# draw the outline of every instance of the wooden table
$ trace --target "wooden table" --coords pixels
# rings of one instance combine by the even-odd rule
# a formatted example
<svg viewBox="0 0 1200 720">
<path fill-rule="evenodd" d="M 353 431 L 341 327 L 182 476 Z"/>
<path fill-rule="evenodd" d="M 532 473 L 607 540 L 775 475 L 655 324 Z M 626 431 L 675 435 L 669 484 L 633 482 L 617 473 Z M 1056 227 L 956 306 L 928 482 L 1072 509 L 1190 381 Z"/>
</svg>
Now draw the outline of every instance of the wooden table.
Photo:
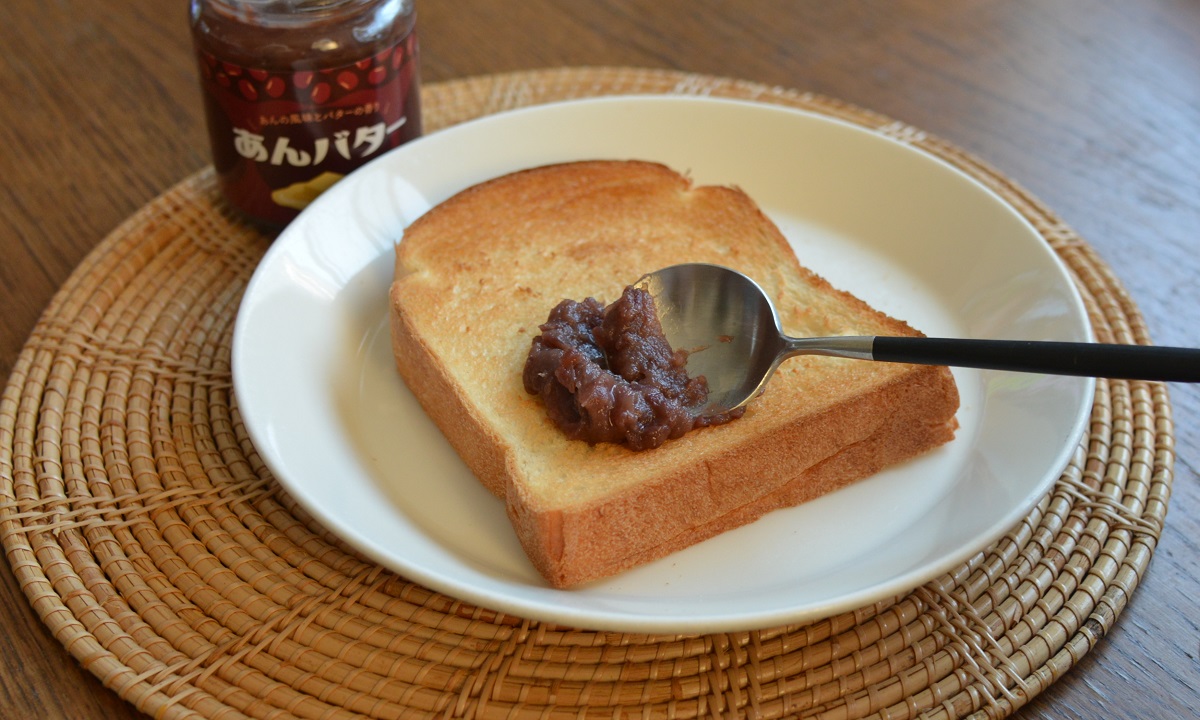
<svg viewBox="0 0 1200 720">
<path fill-rule="evenodd" d="M 733 77 L 830 95 L 909 123 L 966 149 L 1026 186 L 1093 245 L 1123 280 L 1159 344 L 1200 345 L 1200 17 L 1200 4 L 1183 0 L 967 0 L 951 3 L 935 0 L 824 2 L 820 0 L 605 0 L 601 2 L 446 0 L 419 4 L 425 82 L 490 73 L 557 66 L 612 65 L 666 68 Z M 183 1 L 57 2 L 10 0 L 0 7 L 0 377 L 6 377 L 40 313 L 76 265 L 116 224 L 163 191 L 210 161 Z M 1178 460 L 1171 511 L 1151 568 L 1112 633 L 1058 682 L 1018 714 L 1019 718 L 1162 717 L 1200 708 L 1200 546 L 1200 386 L 1172 386 Z M 0 718 L 126 718 L 140 715 L 81 668 L 39 622 L 6 565 L 0 572 Z"/>
</svg>

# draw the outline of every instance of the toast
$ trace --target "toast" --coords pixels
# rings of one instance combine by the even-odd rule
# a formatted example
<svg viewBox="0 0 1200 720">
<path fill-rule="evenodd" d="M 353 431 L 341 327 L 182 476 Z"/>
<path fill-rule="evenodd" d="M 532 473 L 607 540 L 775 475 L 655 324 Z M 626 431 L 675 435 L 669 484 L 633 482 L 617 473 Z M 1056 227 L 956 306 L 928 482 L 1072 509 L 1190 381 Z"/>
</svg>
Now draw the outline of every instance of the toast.
<svg viewBox="0 0 1200 720">
<path fill-rule="evenodd" d="M 410 224 L 396 248 L 396 275 L 390 291 L 390 324 L 397 369 L 415 396 L 479 480 L 505 502 L 509 518 L 531 562 L 553 587 L 568 587 L 611 575 L 752 521 L 770 511 L 813 499 L 950 441 L 957 427 L 958 393 L 949 369 L 810 356 L 788 359 L 741 419 L 693 432 L 641 453 L 620 445 L 569 440 L 551 421 L 537 398 L 525 392 L 521 373 L 533 339 L 559 300 L 593 297 L 608 304 L 644 273 L 684 261 L 727 265 L 755 279 L 776 303 L 785 332 L 794 335 L 919 335 L 914 329 L 875 310 L 801 266 L 783 235 L 744 192 L 732 187 L 698 186 L 666 166 L 640 161 L 588 161 L 533 168 L 484 182 L 453 196 Z"/>
</svg>

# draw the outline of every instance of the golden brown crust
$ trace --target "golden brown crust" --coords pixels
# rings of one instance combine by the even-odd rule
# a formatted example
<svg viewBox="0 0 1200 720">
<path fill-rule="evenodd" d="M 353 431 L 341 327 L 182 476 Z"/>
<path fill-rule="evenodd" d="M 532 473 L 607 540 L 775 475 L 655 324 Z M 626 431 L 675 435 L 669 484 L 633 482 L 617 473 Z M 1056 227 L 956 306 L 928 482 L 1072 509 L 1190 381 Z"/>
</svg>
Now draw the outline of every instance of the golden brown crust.
<svg viewBox="0 0 1200 720">
<path fill-rule="evenodd" d="M 914 384 L 898 382 L 877 394 L 852 398 L 814 419 L 811 432 L 818 438 L 840 438 L 846 444 L 827 455 L 828 446 L 811 447 L 793 432 L 779 432 L 755 448 L 752 468 L 744 467 L 749 459 L 745 452 L 729 453 L 722 464 L 679 471 L 622 498 L 555 517 L 549 530 L 568 531 L 569 535 L 534 544 L 532 548 L 554 547 L 554 555 L 530 555 L 535 565 L 555 586 L 568 587 L 600 578 L 658 558 L 754 520 L 775 509 L 797 505 L 843 487 L 953 439 L 956 423 L 928 423 L 929 410 L 908 403 L 928 401 L 930 394 L 940 395 L 944 404 L 937 411 L 953 414 L 958 402 L 941 392 L 937 369 L 931 368 Z M 621 554 L 630 548 L 607 539 L 611 534 L 637 533 L 643 541 L 629 554 Z M 783 483 L 769 490 L 754 481 L 765 476 L 783 479 Z"/>
<path fill-rule="evenodd" d="M 519 373 L 536 327 L 560 299 L 612 298 L 644 272 L 679 262 L 713 262 L 737 268 L 759 281 L 778 304 L 785 330 L 792 334 L 916 334 L 908 325 L 881 314 L 802 267 L 784 238 L 747 195 L 733 188 L 698 187 L 669 169 L 652 163 L 596 161 L 535 168 L 492 180 L 459 193 L 412 224 L 397 249 L 396 279 L 390 297 L 393 348 L 400 373 L 428 413 L 485 486 L 505 500 L 515 530 L 533 563 L 552 585 L 565 587 L 612 574 L 750 521 L 775 508 L 805 501 L 941 444 L 954 435 L 957 392 L 947 369 L 808 357 L 788 361 L 740 421 L 695 432 L 655 450 L 639 453 L 617 446 L 566 440 L 522 387 Z"/>
</svg>

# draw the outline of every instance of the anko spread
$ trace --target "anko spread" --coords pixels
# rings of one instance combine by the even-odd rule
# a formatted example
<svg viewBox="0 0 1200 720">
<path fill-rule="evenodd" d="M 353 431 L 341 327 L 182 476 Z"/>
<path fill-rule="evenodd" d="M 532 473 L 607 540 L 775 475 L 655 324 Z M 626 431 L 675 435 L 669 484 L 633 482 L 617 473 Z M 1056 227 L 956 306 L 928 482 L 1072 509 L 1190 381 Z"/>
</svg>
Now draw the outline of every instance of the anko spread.
<svg viewBox="0 0 1200 720">
<path fill-rule="evenodd" d="M 623 444 L 634 450 L 653 449 L 698 427 L 723 423 L 740 416 L 742 411 L 703 417 L 697 413 L 708 397 L 707 383 L 703 377 L 689 377 L 686 370 L 687 352 L 671 348 L 663 332 L 652 296 L 645 289 L 627 286 L 620 298 L 606 307 L 591 297 L 580 302 L 565 299 L 554 308 L 532 343 L 522 376 L 526 391 L 541 398 L 550 419 L 570 438 L 595 443 L 605 442 Z"/>
</svg>

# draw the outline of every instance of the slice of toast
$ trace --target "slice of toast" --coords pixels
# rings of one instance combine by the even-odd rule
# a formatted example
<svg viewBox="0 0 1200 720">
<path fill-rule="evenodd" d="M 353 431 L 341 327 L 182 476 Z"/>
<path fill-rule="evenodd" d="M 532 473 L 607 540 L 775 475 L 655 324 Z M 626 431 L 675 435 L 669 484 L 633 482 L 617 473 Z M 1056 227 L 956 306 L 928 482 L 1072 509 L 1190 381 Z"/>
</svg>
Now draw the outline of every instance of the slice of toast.
<svg viewBox="0 0 1200 720">
<path fill-rule="evenodd" d="M 607 305 L 644 273 L 684 261 L 727 265 L 755 279 L 774 300 L 786 332 L 792 335 L 917 335 L 907 324 L 883 315 L 801 266 L 778 228 L 738 189 L 714 186 L 694 187 L 687 178 L 662 165 L 636 161 L 591 161 L 548 166 L 517 172 L 471 187 L 433 208 L 407 228 L 397 248 L 396 277 L 390 292 L 390 320 L 396 365 L 410 389 L 481 482 L 505 501 L 509 517 L 531 561 L 552 586 L 566 587 L 614 574 L 746 523 L 774 509 L 805 502 L 949 441 L 957 427 L 958 392 L 948 369 L 809 356 L 787 360 L 740 420 L 692 432 L 653 450 L 637 452 L 619 445 L 569 440 L 550 420 L 537 398 L 524 392 L 521 373 L 533 338 L 559 300 L 594 297 Z"/>
</svg>

